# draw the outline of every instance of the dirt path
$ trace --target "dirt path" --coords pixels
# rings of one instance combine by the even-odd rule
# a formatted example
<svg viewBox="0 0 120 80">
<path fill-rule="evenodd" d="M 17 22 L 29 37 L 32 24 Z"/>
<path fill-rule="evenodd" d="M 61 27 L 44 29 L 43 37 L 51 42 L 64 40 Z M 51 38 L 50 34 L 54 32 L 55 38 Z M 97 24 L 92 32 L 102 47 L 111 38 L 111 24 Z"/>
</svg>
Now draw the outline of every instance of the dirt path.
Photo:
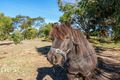
<svg viewBox="0 0 120 80">
<path fill-rule="evenodd" d="M 12 44 L 13 43 L 9 41 L 1 42 L 0 43 L 0 80 L 15 80 L 19 79 L 28 80 L 36 80 L 37 75 L 38 73 L 37 74 L 37 69 L 41 67 L 49 67 L 51 66 L 44 55 L 40 55 L 40 53 L 38 52 L 41 46 L 42 47 L 48 45 L 52 44 L 48 42 L 42 42 L 39 40 L 31 40 L 27 41 L 28 40 L 24 41 L 22 42 L 24 43 L 16 45 Z"/>
<path fill-rule="evenodd" d="M 44 54 L 40 53 L 44 50 L 44 52 L 47 51 L 48 48 L 44 49 L 42 47 L 51 45 L 51 43 L 49 42 L 43 42 L 37 39 L 35 40 L 26 40 L 21 43 L 23 44 L 14 45 L 12 42 L 8 41 L 0 42 L 0 80 L 34 80 L 39 79 L 37 80 L 42 80 L 43 77 L 43 80 L 52 80 L 51 77 L 55 80 L 64 80 L 60 78 L 61 79 L 56 79 L 56 77 L 60 75 L 66 77 L 66 75 L 56 74 L 54 74 L 54 72 L 51 67 L 53 66 L 47 61 L 47 60 Z M 98 54 L 103 56 L 115 59 L 119 61 L 120 61 L 120 50 L 118 49 L 111 51 L 111 49 L 109 50 L 103 51 L 99 53 Z M 57 71 L 59 71 L 58 69 Z M 49 75 L 51 76 L 48 76 Z M 57 76 L 54 76 L 55 75 Z M 46 78 L 48 79 L 45 79 Z"/>
</svg>

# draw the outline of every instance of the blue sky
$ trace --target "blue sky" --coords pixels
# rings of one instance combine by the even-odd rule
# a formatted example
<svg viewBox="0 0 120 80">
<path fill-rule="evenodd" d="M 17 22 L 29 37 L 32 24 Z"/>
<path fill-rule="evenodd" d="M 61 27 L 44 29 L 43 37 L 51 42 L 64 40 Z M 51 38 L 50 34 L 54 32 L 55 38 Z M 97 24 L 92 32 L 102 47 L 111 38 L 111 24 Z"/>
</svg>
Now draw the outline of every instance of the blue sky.
<svg viewBox="0 0 120 80">
<path fill-rule="evenodd" d="M 0 0 L 0 12 L 2 12 L 7 16 L 13 17 L 17 15 L 24 15 L 32 17 L 37 17 L 39 16 L 44 17 L 47 23 L 50 22 L 56 22 L 60 19 L 59 18 L 62 14 L 62 12 L 60 12 L 58 7 L 57 0 Z"/>
</svg>

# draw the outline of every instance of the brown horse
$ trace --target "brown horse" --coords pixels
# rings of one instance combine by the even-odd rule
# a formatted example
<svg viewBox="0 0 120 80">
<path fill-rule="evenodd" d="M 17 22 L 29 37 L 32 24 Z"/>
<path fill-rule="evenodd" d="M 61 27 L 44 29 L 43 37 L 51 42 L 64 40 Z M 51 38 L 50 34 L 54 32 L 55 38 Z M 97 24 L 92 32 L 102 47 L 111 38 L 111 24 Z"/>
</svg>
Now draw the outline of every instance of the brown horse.
<svg viewBox="0 0 120 80">
<path fill-rule="evenodd" d="M 51 49 L 47 55 L 47 57 L 50 63 L 52 63 L 54 65 L 58 65 L 64 67 L 66 70 L 67 68 L 68 76 L 68 80 L 74 80 L 74 79 L 76 75 L 80 75 L 82 76 L 84 80 L 92 80 L 91 78 L 91 74 L 94 69 L 96 68 L 97 60 L 96 54 L 92 46 L 91 45 L 80 30 L 76 29 L 72 29 L 70 25 L 68 24 L 54 24 L 52 29 L 50 33 L 50 35 L 53 41 L 53 43 L 51 47 Z"/>
</svg>

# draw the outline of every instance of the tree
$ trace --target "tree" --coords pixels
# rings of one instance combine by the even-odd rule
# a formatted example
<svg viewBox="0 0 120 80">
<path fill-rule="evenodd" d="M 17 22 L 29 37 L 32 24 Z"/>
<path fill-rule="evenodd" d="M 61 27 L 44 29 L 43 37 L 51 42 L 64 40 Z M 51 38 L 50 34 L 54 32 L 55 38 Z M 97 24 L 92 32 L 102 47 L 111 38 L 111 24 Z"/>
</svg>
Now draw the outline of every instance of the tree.
<svg viewBox="0 0 120 80">
<path fill-rule="evenodd" d="M 3 13 L 0 13 L 0 40 L 10 39 L 10 37 L 12 41 L 13 40 L 16 44 L 20 42 L 22 42 L 20 41 L 24 39 L 22 38 L 27 39 L 32 39 L 38 37 L 38 28 L 42 26 L 43 25 L 45 21 L 44 18 L 40 17 L 41 16 L 34 18 L 32 18 L 28 16 L 17 15 L 16 17 L 11 17 L 13 18 L 4 15 Z M 47 32 L 46 33 L 47 35 Z"/>
<path fill-rule="evenodd" d="M 41 37 L 43 37 L 48 38 L 49 34 L 50 31 L 52 27 L 52 23 L 47 23 L 49 24 L 44 24 L 39 30 L 38 36 L 39 35 Z"/>
<path fill-rule="evenodd" d="M 34 28 L 29 28 L 25 30 L 22 32 L 22 33 L 24 37 L 24 39 L 33 39 L 37 37 L 38 35 L 38 30 Z"/>
<path fill-rule="evenodd" d="M 76 14 L 80 16 L 79 18 L 80 20 L 76 22 L 80 22 L 80 25 L 82 25 L 83 30 L 86 32 L 84 29 L 87 29 L 88 32 L 90 29 L 94 29 L 96 27 L 91 27 L 94 26 L 96 26 L 98 24 L 104 26 L 112 25 L 113 30 L 115 35 L 117 35 L 118 38 L 116 39 L 120 39 L 120 35 L 119 37 L 120 32 L 119 27 L 120 29 L 120 7 L 119 9 L 120 4 L 119 0 L 77 0 L 73 3 L 66 3 L 62 1 L 64 0 L 58 0 L 58 3 L 61 11 L 64 12 L 64 16 L 63 14 L 62 18 L 60 18 L 60 21 L 70 21 L 71 15 Z M 67 14 L 67 19 L 66 17 Z M 92 24 L 92 26 L 90 25 Z M 67 20 L 64 20 L 65 19 Z"/>
<path fill-rule="evenodd" d="M 60 17 L 60 22 L 69 22 L 74 25 L 77 24 L 79 25 L 81 29 L 85 31 L 86 33 L 87 38 L 89 38 L 90 30 L 91 29 L 95 28 L 95 25 L 93 24 L 91 24 L 91 20 L 92 22 L 91 18 L 89 21 L 89 18 L 83 15 L 82 9 L 79 7 L 78 6 L 78 2 L 74 3 L 75 4 L 71 3 L 63 3 L 62 0 L 58 0 L 58 3 L 61 11 L 64 12 L 63 16 Z"/>
<path fill-rule="evenodd" d="M 21 31 L 32 27 L 33 26 L 39 26 L 45 22 L 44 18 L 40 17 L 32 18 L 28 16 L 17 15 L 14 19 L 13 17 L 13 20 L 15 25 L 16 23 L 15 28 L 20 28 Z M 18 23 L 19 25 L 20 26 L 17 25 Z M 37 21 L 37 25 L 36 23 Z"/>
<path fill-rule="evenodd" d="M 20 31 L 15 31 L 15 32 L 11 34 L 11 40 L 13 40 L 15 44 L 17 44 L 21 43 L 22 39 L 23 41 L 23 36 Z"/>
<path fill-rule="evenodd" d="M 13 31 L 12 20 L 10 17 L 6 16 L 2 13 L 0 13 L 0 40 L 4 40 L 7 39 L 11 31 L 12 32 Z"/>
</svg>

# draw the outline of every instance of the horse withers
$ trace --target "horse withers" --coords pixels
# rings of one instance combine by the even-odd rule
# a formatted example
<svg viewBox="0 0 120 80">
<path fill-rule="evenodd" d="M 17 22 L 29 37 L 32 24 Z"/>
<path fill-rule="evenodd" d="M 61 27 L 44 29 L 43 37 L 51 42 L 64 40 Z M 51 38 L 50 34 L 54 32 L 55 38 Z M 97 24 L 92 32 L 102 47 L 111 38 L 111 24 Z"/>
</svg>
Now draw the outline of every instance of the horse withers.
<svg viewBox="0 0 120 80">
<path fill-rule="evenodd" d="M 50 33 L 51 38 L 53 42 L 50 50 L 48 54 L 47 53 L 47 57 L 48 61 L 54 65 L 58 65 L 66 69 L 68 73 L 67 72 L 68 78 L 68 80 L 75 80 L 73 79 L 77 76 L 76 75 L 80 74 L 81 76 L 85 80 L 92 80 L 91 75 L 95 68 L 96 68 L 97 60 L 96 54 L 92 46 L 91 45 L 80 30 L 76 29 L 72 29 L 72 27 L 68 24 L 54 24 Z"/>
</svg>

